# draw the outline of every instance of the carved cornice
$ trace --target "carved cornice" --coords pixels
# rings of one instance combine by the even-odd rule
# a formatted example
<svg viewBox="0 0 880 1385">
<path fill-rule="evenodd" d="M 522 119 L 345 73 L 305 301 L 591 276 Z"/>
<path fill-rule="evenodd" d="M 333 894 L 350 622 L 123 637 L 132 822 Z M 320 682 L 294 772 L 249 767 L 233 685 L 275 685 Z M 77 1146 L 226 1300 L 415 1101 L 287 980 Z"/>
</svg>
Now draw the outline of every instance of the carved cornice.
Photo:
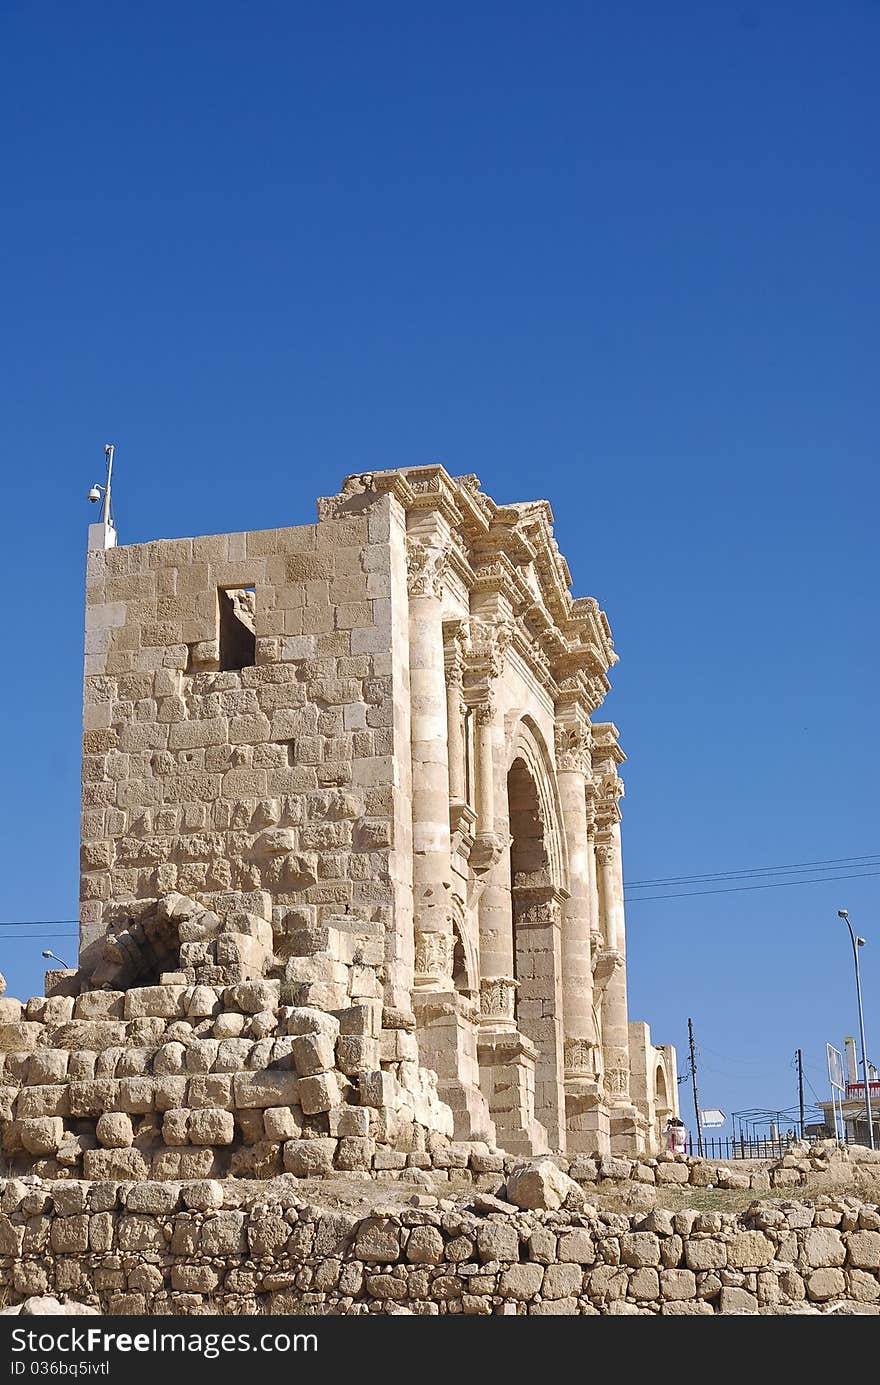
<svg viewBox="0 0 880 1385">
<path fill-rule="evenodd" d="M 515 623 L 511 644 L 542 685 L 555 697 L 557 688 L 572 678 L 578 680 L 588 710 L 596 710 L 609 690 L 608 671 L 618 661 L 607 618 L 593 597 L 571 598 L 571 574 L 554 538 L 552 509 L 545 500 L 499 505 L 481 491 L 476 475 L 452 478 L 441 465 L 434 465 L 368 473 L 347 477 L 340 496 L 318 502 L 320 515 L 362 512 L 378 495 L 391 494 L 412 518 L 436 516 L 449 528 L 448 570 L 475 596 L 496 596 L 508 604 Z"/>
</svg>

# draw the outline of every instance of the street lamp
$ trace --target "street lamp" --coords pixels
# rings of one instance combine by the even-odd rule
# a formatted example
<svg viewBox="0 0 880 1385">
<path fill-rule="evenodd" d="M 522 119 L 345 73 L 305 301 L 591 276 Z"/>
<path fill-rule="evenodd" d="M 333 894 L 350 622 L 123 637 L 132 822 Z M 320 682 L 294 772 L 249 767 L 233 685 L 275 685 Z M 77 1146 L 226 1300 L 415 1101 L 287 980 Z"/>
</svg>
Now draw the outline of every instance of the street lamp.
<svg viewBox="0 0 880 1385">
<path fill-rule="evenodd" d="M 861 1048 L 861 1055 L 864 1083 L 865 1109 L 868 1131 L 868 1140 L 871 1150 L 875 1148 L 873 1130 L 869 1076 L 867 1063 L 859 962 L 859 949 L 865 945 L 865 939 L 855 935 L 850 922 L 847 910 L 838 910 L 838 916 L 845 921 L 851 938 L 855 969 Z"/>
<path fill-rule="evenodd" d="M 54 960 L 60 962 L 62 966 L 65 970 L 69 970 L 67 963 L 58 957 L 50 950 L 43 950 L 42 955 L 44 958 Z"/>
</svg>

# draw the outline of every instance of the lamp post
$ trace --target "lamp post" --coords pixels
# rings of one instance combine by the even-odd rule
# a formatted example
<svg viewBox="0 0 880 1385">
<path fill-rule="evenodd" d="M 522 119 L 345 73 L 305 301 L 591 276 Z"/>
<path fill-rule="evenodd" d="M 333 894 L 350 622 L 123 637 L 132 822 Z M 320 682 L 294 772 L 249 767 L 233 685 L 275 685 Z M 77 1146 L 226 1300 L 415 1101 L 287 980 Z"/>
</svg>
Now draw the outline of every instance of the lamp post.
<svg viewBox="0 0 880 1385">
<path fill-rule="evenodd" d="M 838 910 L 838 916 L 845 921 L 850 935 L 854 959 L 857 995 L 861 1050 L 861 1056 L 864 1084 L 865 1109 L 868 1131 L 868 1142 L 871 1149 L 875 1148 L 871 1107 L 869 1074 L 867 1063 L 859 962 L 859 948 L 865 945 L 865 939 L 856 936 L 851 925 L 847 910 Z"/>
<path fill-rule="evenodd" d="M 54 960 L 60 962 L 65 969 L 69 969 L 67 964 L 50 950 L 43 950 L 42 955 L 44 958 Z"/>
</svg>

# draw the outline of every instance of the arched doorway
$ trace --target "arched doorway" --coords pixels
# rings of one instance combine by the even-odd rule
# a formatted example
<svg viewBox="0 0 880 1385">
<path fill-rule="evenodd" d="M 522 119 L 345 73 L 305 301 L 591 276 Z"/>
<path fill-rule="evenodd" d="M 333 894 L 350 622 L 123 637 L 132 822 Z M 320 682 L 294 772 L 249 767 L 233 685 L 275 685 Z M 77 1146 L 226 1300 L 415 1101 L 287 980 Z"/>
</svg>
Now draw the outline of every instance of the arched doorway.
<svg viewBox="0 0 880 1385">
<path fill-rule="evenodd" d="M 551 1148 L 564 1148 L 563 1008 L 561 962 L 560 905 L 564 894 L 558 887 L 554 865 L 554 823 L 550 821 L 547 805 L 549 785 L 541 793 L 534 758 L 517 753 L 507 775 L 508 824 L 510 835 L 510 881 L 513 940 L 513 973 L 517 984 L 514 1003 L 515 1026 L 537 1049 L 535 1064 L 535 1118 L 546 1128 Z"/>
<path fill-rule="evenodd" d="M 664 1128 L 669 1117 L 672 1113 L 665 1070 L 662 1063 L 658 1063 L 655 1076 L 654 1100 L 656 1133 L 659 1145 L 662 1149 L 662 1136 Z"/>
</svg>

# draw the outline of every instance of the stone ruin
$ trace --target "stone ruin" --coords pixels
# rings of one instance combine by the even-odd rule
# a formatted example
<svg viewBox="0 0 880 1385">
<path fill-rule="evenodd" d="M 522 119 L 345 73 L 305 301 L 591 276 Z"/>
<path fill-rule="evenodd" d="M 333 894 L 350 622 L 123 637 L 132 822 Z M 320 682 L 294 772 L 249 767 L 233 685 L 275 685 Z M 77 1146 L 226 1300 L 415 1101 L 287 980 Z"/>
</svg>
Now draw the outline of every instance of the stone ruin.
<svg viewBox="0 0 880 1385">
<path fill-rule="evenodd" d="M 89 530 L 84 712 L 81 923 L 78 968 L 47 973 L 46 994 L 23 1003 L 0 992 L 0 1289 L 5 1313 L 628 1314 L 880 1312 L 880 1207 L 851 1193 L 876 1193 L 880 1156 L 845 1156 L 832 1144 L 794 1149 L 776 1166 L 717 1165 L 662 1151 L 661 1127 L 677 1110 L 676 1054 L 627 1017 L 618 730 L 596 719 L 616 657 L 607 620 L 592 597 L 573 599 L 546 502 L 498 506 L 469 478 L 428 467 L 348 478 L 339 495 L 319 501 L 317 525 L 118 547 L 108 525 Z M 730 1198 L 780 1192 L 788 1201 L 703 1212 L 659 1205 L 693 1189 Z M 824 1190 L 812 1205 L 795 1200 L 814 1184 Z"/>
</svg>

